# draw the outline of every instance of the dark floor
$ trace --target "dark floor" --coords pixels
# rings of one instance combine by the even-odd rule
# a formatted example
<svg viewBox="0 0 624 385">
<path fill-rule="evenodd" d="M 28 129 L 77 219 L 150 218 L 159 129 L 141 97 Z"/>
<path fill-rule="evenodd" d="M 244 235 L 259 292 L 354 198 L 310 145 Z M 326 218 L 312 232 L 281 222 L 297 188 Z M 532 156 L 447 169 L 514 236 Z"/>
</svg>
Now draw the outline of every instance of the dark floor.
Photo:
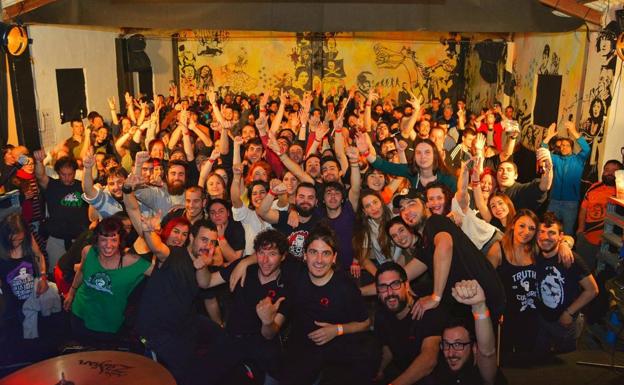
<svg viewBox="0 0 624 385">
<path fill-rule="evenodd" d="M 615 371 L 609 368 L 601 368 L 579 365 L 575 362 L 580 361 L 585 361 L 611 364 L 611 357 L 610 353 L 600 350 L 578 350 L 578 351 L 558 356 L 558 362 L 528 369 L 505 368 L 504 373 L 508 380 L 510 385 L 522 385 L 526 384 L 539 385 L 624 385 L 624 370 Z M 617 352 L 615 356 L 615 364 L 624 365 L 624 352 Z"/>
</svg>

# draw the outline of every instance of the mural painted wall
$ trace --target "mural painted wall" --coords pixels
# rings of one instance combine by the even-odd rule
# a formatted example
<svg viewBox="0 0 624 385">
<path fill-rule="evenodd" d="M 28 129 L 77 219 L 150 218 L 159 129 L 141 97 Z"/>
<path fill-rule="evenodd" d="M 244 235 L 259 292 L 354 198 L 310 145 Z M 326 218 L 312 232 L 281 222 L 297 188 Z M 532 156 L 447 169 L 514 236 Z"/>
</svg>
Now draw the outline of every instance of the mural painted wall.
<svg viewBox="0 0 624 385">
<path fill-rule="evenodd" d="M 469 109 L 478 114 L 484 106 L 492 106 L 495 101 L 502 101 L 503 97 L 505 82 L 505 66 L 507 54 L 507 43 L 501 40 L 497 41 L 487 39 L 470 45 L 466 61 L 467 62 L 465 70 L 466 76 L 466 103 Z"/>
<path fill-rule="evenodd" d="M 583 74 L 583 64 L 586 47 L 586 37 L 585 32 L 578 31 L 569 33 L 555 34 L 525 34 L 518 36 L 514 39 L 516 56 L 513 60 L 513 91 L 511 95 L 511 104 L 516 108 L 522 129 L 523 146 L 533 149 L 535 144 L 543 138 L 543 127 L 533 126 L 532 114 L 538 75 L 562 75 L 562 81 L 558 117 L 559 130 L 563 130 L 563 123 L 572 115 L 576 122 L 581 121 L 577 115 L 577 109 L 583 98 L 579 95 Z M 559 135 L 567 135 L 567 132 L 560 131 Z"/>
<path fill-rule="evenodd" d="M 612 109 L 613 92 L 617 58 L 615 51 L 615 45 L 617 37 L 620 31 L 616 21 L 612 21 L 600 31 L 591 33 L 589 37 L 587 70 L 582 101 L 581 131 L 592 148 L 592 152 L 583 179 L 588 180 L 597 180 L 598 174 L 598 166 L 603 164 L 605 142 L 604 138 L 607 134 L 607 118 Z M 616 139 L 621 141 L 621 137 Z"/>
<path fill-rule="evenodd" d="M 269 90 L 275 94 L 281 87 L 300 97 L 306 90 L 321 89 L 327 94 L 340 87 L 356 85 L 359 92 L 366 94 L 373 88 L 382 86 L 384 96 L 389 96 L 401 103 L 409 97 L 409 90 L 427 102 L 434 96 L 441 97 L 462 95 L 465 87 L 464 70 L 467 45 L 450 41 L 418 42 L 406 40 L 386 40 L 355 37 L 351 34 L 328 33 L 316 34 L 257 33 L 228 31 L 196 31 L 182 33 L 178 45 L 181 96 L 188 96 L 198 92 L 205 92 L 208 87 L 213 87 L 223 93 L 228 92 L 251 94 Z"/>
</svg>

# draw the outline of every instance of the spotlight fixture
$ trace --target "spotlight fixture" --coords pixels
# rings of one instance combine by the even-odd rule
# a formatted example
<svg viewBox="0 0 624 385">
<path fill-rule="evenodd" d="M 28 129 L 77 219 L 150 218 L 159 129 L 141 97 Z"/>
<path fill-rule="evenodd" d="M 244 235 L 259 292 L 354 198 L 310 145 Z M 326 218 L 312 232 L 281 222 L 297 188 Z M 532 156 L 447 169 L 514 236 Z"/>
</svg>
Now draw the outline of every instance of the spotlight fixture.
<svg viewBox="0 0 624 385">
<path fill-rule="evenodd" d="M 26 29 L 24 26 L 15 24 L 8 24 L 0 23 L 0 43 L 2 50 L 13 56 L 19 56 L 26 50 L 28 43 L 28 37 Z"/>
</svg>

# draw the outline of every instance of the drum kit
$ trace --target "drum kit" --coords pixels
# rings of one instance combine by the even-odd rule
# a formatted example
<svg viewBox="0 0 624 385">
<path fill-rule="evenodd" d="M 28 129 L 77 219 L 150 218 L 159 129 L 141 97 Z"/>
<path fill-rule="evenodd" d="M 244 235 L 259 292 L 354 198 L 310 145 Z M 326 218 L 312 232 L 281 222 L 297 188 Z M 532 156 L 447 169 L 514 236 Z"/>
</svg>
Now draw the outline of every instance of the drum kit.
<svg viewBox="0 0 624 385">
<path fill-rule="evenodd" d="M 131 353 L 116 351 L 89 351 L 59 356 L 34 364 L 11 374 L 0 380 L 0 385 L 140 385 L 144 384 L 155 385 L 176 385 L 175 381 L 171 374 L 161 365 L 147 357 Z"/>
</svg>

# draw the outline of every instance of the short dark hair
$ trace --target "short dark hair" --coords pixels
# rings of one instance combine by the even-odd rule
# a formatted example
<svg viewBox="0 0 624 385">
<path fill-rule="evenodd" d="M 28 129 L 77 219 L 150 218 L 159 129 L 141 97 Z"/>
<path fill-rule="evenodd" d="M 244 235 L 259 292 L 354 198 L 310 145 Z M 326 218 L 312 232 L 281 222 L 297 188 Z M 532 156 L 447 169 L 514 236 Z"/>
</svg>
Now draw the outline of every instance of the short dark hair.
<svg viewBox="0 0 624 385">
<path fill-rule="evenodd" d="M 398 273 L 402 282 L 406 282 L 408 281 L 406 272 L 404 268 L 399 264 L 393 261 L 389 261 L 380 265 L 375 275 L 375 283 L 377 286 L 380 275 L 388 271 L 393 271 Z"/>
<path fill-rule="evenodd" d="M 604 166 L 603 167 L 603 168 L 608 165 L 611 164 L 615 165 L 620 169 L 624 168 L 624 165 L 619 160 L 615 159 L 611 159 L 607 161 L 606 161 Z"/>
<path fill-rule="evenodd" d="M 56 161 L 54 165 L 54 169 L 57 174 L 60 173 L 60 169 L 62 168 L 69 167 L 73 169 L 75 172 L 78 168 L 78 164 L 76 160 L 72 157 L 67 156 L 63 156 Z"/>
<path fill-rule="evenodd" d="M 406 227 L 410 232 L 412 232 L 411 228 L 405 222 L 402 218 L 401 216 L 396 216 L 392 218 L 385 224 L 385 230 L 387 235 L 391 238 L 390 234 L 390 230 L 393 226 L 398 225 L 402 225 Z"/>
<path fill-rule="evenodd" d="M 560 232 L 564 231 L 562 222 L 561 221 L 555 214 L 554 212 L 549 211 L 545 213 L 544 213 L 541 220 L 541 224 L 542 224 L 547 227 L 550 227 L 556 224 L 558 227 Z"/>
<path fill-rule="evenodd" d="M 274 229 L 266 229 L 258 234 L 255 238 L 253 244 L 254 251 L 258 252 L 262 249 L 275 247 L 282 256 L 289 250 L 289 245 L 287 237 L 282 233 Z"/>
<path fill-rule="evenodd" d="M 476 339 L 474 328 L 474 322 L 467 316 L 461 316 L 457 314 L 452 316 L 445 322 L 443 331 L 449 329 L 457 327 L 461 327 L 467 330 L 469 336 L 470 342 L 474 342 Z"/>
<path fill-rule="evenodd" d="M 332 250 L 334 253 L 338 252 L 338 244 L 336 235 L 333 229 L 327 225 L 323 223 L 318 223 L 312 230 L 308 235 L 304 243 L 304 250 L 308 251 L 307 250 L 311 243 L 317 240 L 320 240 L 327 244 Z"/>
<path fill-rule="evenodd" d="M 172 160 L 168 162 L 167 172 L 173 166 L 180 166 L 184 168 L 186 174 L 187 172 L 188 166 L 188 162 L 181 160 Z"/>
<path fill-rule="evenodd" d="M 193 223 L 191 227 L 190 232 L 193 237 L 196 237 L 201 227 L 206 228 L 212 231 L 217 231 L 217 227 L 216 226 L 212 221 L 205 219 L 201 219 Z"/>
<path fill-rule="evenodd" d="M 340 164 L 338 160 L 335 156 L 323 156 L 320 160 L 321 168 L 325 163 L 330 162 L 335 162 L 338 166 L 340 169 Z"/>
<path fill-rule="evenodd" d="M 91 121 L 98 117 L 102 118 L 103 119 L 101 115 L 96 111 L 92 111 L 88 113 L 87 118 L 87 119 Z M 77 120 L 76 118 L 75 120 Z"/>
<path fill-rule="evenodd" d="M 316 193 L 316 189 L 315 185 L 309 182 L 301 182 L 297 187 L 295 191 L 295 195 L 297 194 L 301 187 L 302 188 L 309 188 L 315 191 Z"/>
<path fill-rule="evenodd" d="M 213 204 L 220 204 L 226 208 L 229 211 L 231 207 L 231 203 L 228 201 L 223 199 L 217 198 L 213 198 L 215 199 L 210 199 L 207 205 L 206 204 L 206 209 L 209 211 Z"/>
<path fill-rule="evenodd" d="M 112 167 L 107 173 L 106 177 L 107 179 L 113 177 L 121 177 L 125 179 L 129 176 L 127 170 L 122 167 Z"/>
</svg>

